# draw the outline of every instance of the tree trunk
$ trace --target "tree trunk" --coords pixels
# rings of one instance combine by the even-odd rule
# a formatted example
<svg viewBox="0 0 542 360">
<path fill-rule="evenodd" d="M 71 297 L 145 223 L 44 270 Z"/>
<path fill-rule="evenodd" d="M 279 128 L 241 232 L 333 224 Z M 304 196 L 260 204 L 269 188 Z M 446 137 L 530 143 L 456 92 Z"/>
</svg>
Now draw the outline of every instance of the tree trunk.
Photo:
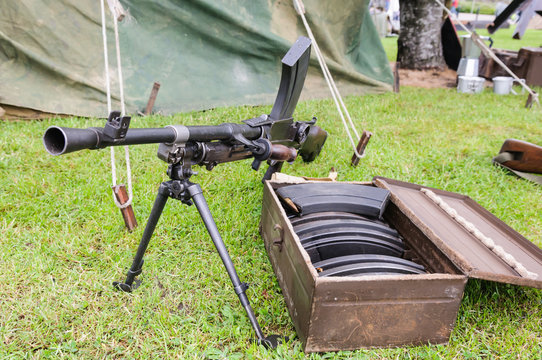
<svg viewBox="0 0 542 360">
<path fill-rule="evenodd" d="M 445 64 L 443 54 L 441 41 L 442 9 L 434 0 L 400 0 L 400 29 L 398 41 L 398 48 L 397 61 L 401 63 L 401 68 L 414 69 L 425 69 L 444 68 Z"/>
</svg>

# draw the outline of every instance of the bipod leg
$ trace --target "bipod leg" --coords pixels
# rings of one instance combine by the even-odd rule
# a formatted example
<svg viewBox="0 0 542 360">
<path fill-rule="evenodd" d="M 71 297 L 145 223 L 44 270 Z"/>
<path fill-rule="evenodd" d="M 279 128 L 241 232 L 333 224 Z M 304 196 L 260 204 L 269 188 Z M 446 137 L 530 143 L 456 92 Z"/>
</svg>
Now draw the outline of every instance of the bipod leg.
<svg viewBox="0 0 542 360">
<path fill-rule="evenodd" d="M 140 285 L 141 281 L 135 279 L 142 271 L 142 267 L 144 262 L 143 258 L 153 233 L 164 208 L 170 193 L 169 186 L 169 182 L 165 182 L 161 184 L 150 214 L 143 234 L 131 267 L 127 274 L 126 280 L 123 282 L 113 282 L 114 287 L 125 292 L 130 292 L 135 289 Z"/>
<path fill-rule="evenodd" d="M 281 338 L 276 335 L 271 335 L 265 338 L 248 299 L 246 292 L 249 285 L 240 281 L 234 266 L 216 225 L 208 206 L 204 196 L 203 196 L 201 187 L 197 184 L 190 184 L 187 189 L 190 196 L 196 206 L 205 225 L 211 237 L 232 282 L 235 292 L 238 296 L 240 301 L 246 312 L 257 337 L 257 343 L 269 348 L 276 348 Z"/>
</svg>

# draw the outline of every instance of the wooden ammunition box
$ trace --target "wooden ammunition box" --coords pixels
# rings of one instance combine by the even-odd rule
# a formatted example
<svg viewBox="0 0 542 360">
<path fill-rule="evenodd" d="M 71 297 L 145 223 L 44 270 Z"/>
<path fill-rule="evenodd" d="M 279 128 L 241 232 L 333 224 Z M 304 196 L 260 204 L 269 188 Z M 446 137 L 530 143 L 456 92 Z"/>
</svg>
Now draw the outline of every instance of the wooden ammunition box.
<svg viewBox="0 0 542 360">
<path fill-rule="evenodd" d="M 291 224 L 274 190 L 289 183 L 267 181 L 265 185 L 260 230 L 269 256 L 299 338 L 303 343 L 305 352 L 349 350 L 364 348 L 447 343 L 454 326 L 468 277 L 542 288 L 542 250 L 509 227 L 467 196 L 434 189 L 432 190 L 472 223 L 532 272 L 539 274 L 535 280 L 521 276 L 420 191 L 423 186 L 377 177 L 370 183 L 359 183 L 368 186 L 375 186 L 391 190 L 391 199 L 384 214 L 384 219 L 399 231 L 405 242 L 405 257 L 422 264 L 428 269 L 428 274 L 412 275 L 384 275 L 333 277 L 319 277 Z"/>
<path fill-rule="evenodd" d="M 518 77 L 522 78 L 526 80 L 526 84 L 532 86 L 542 86 L 542 71 L 539 69 L 542 69 L 542 47 L 536 48 L 531 48 L 527 47 L 519 50 L 518 54 L 517 61 L 512 65 L 511 70 L 518 75 Z"/>
<path fill-rule="evenodd" d="M 542 67 L 542 47 L 535 48 L 531 47 L 526 47 L 516 51 L 494 49 L 496 56 L 520 78 L 525 80 L 527 85 L 534 86 L 542 86 L 542 73 L 540 70 Z M 510 76 L 507 72 L 492 59 L 486 57 L 482 54 L 479 60 L 479 74 L 487 79 L 491 79 L 498 76 Z"/>
</svg>

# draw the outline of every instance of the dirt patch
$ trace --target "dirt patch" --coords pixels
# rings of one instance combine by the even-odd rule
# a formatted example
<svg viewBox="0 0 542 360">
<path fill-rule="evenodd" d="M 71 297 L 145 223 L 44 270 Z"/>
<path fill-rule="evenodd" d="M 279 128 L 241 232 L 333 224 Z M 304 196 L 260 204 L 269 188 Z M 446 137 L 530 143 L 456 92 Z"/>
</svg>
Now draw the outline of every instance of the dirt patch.
<svg viewBox="0 0 542 360">
<path fill-rule="evenodd" d="M 456 71 L 447 68 L 443 70 L 419 70 L 399 69 L 400 85 L 403 86 L 410 86 L 426 88 L 443 88 L 445 87 L 452 88 L 456 87 L 456 81 L 457 75 Z M 395 63 L 390 63 L 393 70 L 395 67 Z"/>
</svg>

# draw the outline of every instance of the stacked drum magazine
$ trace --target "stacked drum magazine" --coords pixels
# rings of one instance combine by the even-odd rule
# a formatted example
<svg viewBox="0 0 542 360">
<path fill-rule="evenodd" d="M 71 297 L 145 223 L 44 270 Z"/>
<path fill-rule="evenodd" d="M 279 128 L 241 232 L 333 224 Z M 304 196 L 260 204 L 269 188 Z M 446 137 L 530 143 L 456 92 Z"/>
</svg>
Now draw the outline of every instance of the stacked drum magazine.
<svg viewBox="0 0 542 360">
<path fill-rule="evenodd" d="M 289 219 L 303 247 L 309 256 L 320 277 L 335 276 L 384 275 L 399 274 L 426 274 L 424 266 L 405 258 L 405 245 L 403 239 L 396 230 L 382 219 L 390 194 L 388 190 L 374 187 L 343 183 L 307 183 L 284 186 L 278 189 L 277 194 L 287 209 Z"/>
</svg>

